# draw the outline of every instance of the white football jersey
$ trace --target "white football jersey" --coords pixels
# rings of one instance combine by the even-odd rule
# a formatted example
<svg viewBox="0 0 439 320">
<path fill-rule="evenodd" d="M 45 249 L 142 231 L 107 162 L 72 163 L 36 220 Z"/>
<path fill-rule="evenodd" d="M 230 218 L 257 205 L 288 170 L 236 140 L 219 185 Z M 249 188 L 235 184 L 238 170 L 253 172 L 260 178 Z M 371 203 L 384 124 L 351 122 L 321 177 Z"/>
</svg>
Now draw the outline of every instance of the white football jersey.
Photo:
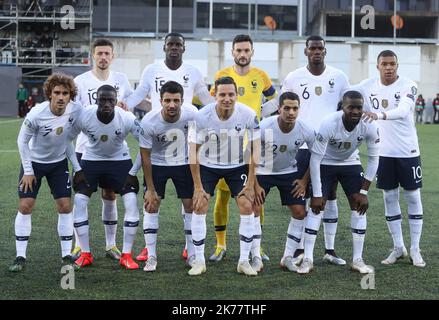
<svg viewBox="0 0 439 320">
<path fill-rule="evenodd" d="M 244 139 L 253 140 L 260 138 L 259 133 L 259 120 L 254 110 L 242 103 L 236 102 L 233 113 L 228 120 L 220 120 L 216 111 L 216 103 L 212 103 L 205 106 L 196 114 L 196 139 L 191 133 L 189 136 L 189 141 L 202 145 L 200 149 L 199 156 L 200 164 L 212 168 L 219 168 L 223 169 L 230 168 L 235 168 L 248 163 L 244 157 Z"/>
<path fill-rule="evenodd" d="M 82 158 L 83 160 L 98 161 L 110 161 L 131 159 L 128 147 L 125 141 L 126 136 L 131 133 L 137 141 L 139 136 L 140 125 L 133 114 L 115 106 L 115 115 L 113 120 L 107 124 L 102 123 L 97 117 L 97 105 L 93 105 L 84 110 L 79 120 L 75 125 L 75 133 L 83 132 L 87 136 L 87 141 Z"/>
<path fill-rule="evenodd" d="M 123 100 L 133 92 L 133 91 L 126 75 L 123 73 L 111 71 L 107 80 L 102 81 L 95 76 L 91 70 L 77 76 L 74 80 L 78 90 L 76 100 L 85 107 L 97 104 L 97 91 L 100 86 L 108 84 L 116 88 L 117 94 L 117 100 L 119 101 Z M 84 134 L 80 133 L 76 142 L 76 152 L 83 153 L 87 138 Z"/>
<path fill-rule="evenodd" d="M 194 121 L 198 109 L 192 105 L 184 103 L 181 107 L 180 119 L 173 123 L 167 122 L 164 119 L 161 112 L 163 110 L 158 108 L 146 114 L 141 123 L 142 130 L 139 137 L 139 144 L 141 148 L 151 149 L 151 162 L 153 165 L 168 166 L 176 166 L 188 164 L 188 140 L 187 140 L 190 123 Z"/>
<path fill-rule="evenodd" d="M 364 139 L 367 145 L 369 150 L 379 146 L 380 139 L 378 127 L 375 122 L 369 123 L 361 120 L 354 129 L 350 132 L 345 129 L 342 119 L 343 111 L 339 111 L 324 118 L 319 129 L 313 146 L 311 151 L 323 157 L 321 164 L 328 165 L 354 165 L 361 164 L 358 149 Z"/>
<path fill-rule="evenodd" d="M 278 121 L 279 116 L 272 116 L 261 121 L 260 125 L 261 143 L 262 148 L 261 163 L 257 168 L 256 174 L 261 175 L 272 175 L 293 173 L 297 171 L 297 166 L 296 155 L 299 149 L 305 142 L 311 147 L 312 147 L 315 137 L 314 130 L 308 126 L 305 122 L 299 119 L 296 120 L 294 128 L 288 133 L 282 132 L 279 126 Z"/>
<path fill-rule="evenodd" d="M 349 87 L 349 82 L 346 74 L 342 71 L 333 67 L 326 65 L 324 72 L 318 76 L 312 75 L 306 66 L 289 73 L 282 83 L 281 93 L 288 91 L 296 93 L 300 99 L 300 104 L 299 117 L 304 121 L 312 128 L 317 131 L 323 118 L 329 114 L 337 111 L 338 102 L 342 100 L 343 94 Z M 307 148 L 306 143 L 303 148 Z"/>
<path fill-rule="evenodd" d="M 17 141 L 24 170 L 25 175 L 33 174 L 31 161 L 39 163 L 53 163 L 58 162 L 66 158 L 66 151 L 67 143 L 70 143 L 69 137 L 74 125 L 79 119 L 83 108 L 80 104 L 73 102 L 69 102 L 63 115 L 59 116 L 54 115 L 50 109 L 50 101 L 45 101 L 31 109 L 23 123 L 20 130 Z"/>
<path fill-rule="evenodd" d="M 353 88 L 358 90 L 363 94 L 366 106 L 365 110 L 371 111 L 377 113 L 385 112 L 385 114 L 406 106 L 409 110 L 403 114 L 405 116 L 394 119 L 381 120 L 377 121 L 380 131 L 381 139 L 380 156 L 389 157 L 408 158 L 415 157 L 420 155 L 417 134 L 413 116 L 415 105 L 415 97 L 417 93 L 417 86 L 415 82 L 403 77 L 399 77 L 393 84 L 386 86 L 382 84 L 379 78 L 374 78 L 365 80 Z"/>
<path fill-rule="evenodd" d="M 342 119 L 343 110 L 329 115 L 323 119 L 318 133 L 311 151 L 310 169 L 311 171 L 311 182 L 313 190 L 313 196 L 318 197 L 322 196 L 322 192 L 320 174 L 320 164 L 325 165 L 341 166 L 352 165 L 361 165 L 360 159 L 358 153 L 358 148 L 364 140 L 367 146 L 367 154 L 368 158 L 367 167 L 364 173 L 364 178 L 372 182 L 378 167 L 379 146 L 380 140 L 378 127 L 375 122 L 370 123 L 361 120 L 354 129 L 350 132 L 345 129 Z"/>
<path fill-rule="evenodd" d="M 146 66 L 141 77 L 139 86 L 135 90 L 125 101 L 131 110 L 133 108 L 148 96 L 151 97 L 152 109 L 161 108 L 160 99 L 160 88 L 168 81 L 175 81 L 182 85 L 184 90 L 183 98 L 185 102 L 191 104 L 193 99 L 194 94 L 200 97 L 210 96 L 206 85 L 203 80 L 201 72 L 195 67 L 191 65 L 183 63 L 177 70 L 170 70 L 163 61 Z"/>
</svg>

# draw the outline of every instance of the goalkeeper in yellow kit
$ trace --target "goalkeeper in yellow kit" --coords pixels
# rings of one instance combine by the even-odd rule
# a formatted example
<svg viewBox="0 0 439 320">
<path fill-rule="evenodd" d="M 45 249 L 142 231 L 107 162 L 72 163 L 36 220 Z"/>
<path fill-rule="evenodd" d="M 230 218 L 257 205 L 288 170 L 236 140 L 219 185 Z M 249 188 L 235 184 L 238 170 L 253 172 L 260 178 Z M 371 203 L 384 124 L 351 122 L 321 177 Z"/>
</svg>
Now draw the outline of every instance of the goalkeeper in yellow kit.
<svg viewBox="0 0 439 320">
<path fill-rule="evenodd" d="M 250 66 L 251 59 L 254 53 L 252 39 L 247 35 L 242 34 L 235 37 L 232 44 L 232 54 L 235 63 L 233 66 L 225 68 L 217 72 L 215 76 L 215 80 L 225 76 L 229 76 L 233 78 L 236 83 L 238 92 L 238 101 L 247 105 L 253 109 L 257 114 L 260 119 L 261 115 L 261 105 L 263 101 L 263 95 L 267 101 L 271 99 L 277 94 L 267 73 L 260 69 Z M 231 193 L 223 178 L 217 184 L 217 193 L 214 211 L 214 217 L 215 231 L 217 242 L 215 251 L 208 260 L 217 262 L 223 259 L 226 252 L 226 230 L 229 214 L 229 205 Z M 267 255 L 255 248 L 252 251 L 252 256 L 258 252 L 264 260 L 269 260 Z M 259 224 L 255 230 L 261 230 L 260 226 L 263 222 L 263 211 L 260 218 L 256 217 L 256 224 Z M 261 231 L 255 233 L 256 247 L 260 247 L 260 239 Z"/>
</svg>

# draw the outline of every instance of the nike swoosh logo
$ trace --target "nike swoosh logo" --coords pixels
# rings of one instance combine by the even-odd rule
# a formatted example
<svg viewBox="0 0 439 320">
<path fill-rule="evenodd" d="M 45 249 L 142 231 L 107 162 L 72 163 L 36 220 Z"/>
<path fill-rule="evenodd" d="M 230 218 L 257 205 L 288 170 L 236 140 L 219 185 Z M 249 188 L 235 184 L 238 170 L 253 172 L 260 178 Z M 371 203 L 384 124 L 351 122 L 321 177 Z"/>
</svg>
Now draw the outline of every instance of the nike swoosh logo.
<svg viewBox="0 0 439 320">
<path fill-rule="evenodd" d="M 71 185 L 67 186 L 67 189 L 70 189 L 71 187 Z"/>
<path fill-rule="evenodd" d="M 371 94 L 372 97 L 378 95 L 376 94 Z"/>
<path fill-rule="evenodd" d="M 415 183 L 418 183 L 422 181 L 422 179 L 418 180 L 415 180 Z"/>
<path fill-rule="evenodd" d="M 300 84 L 300 86 L 306 86 L 308 84 L 306 83 L 304 84 Z"/>
<path fill-rule="evenodd" d="M 155 77 L 156 80 L 164 78 L 162 77 Z"/>
<path fill-rule="evenodd" d="M 89 92 L 96 90 L 96 88 L 92 88 L 94 89 L 88 89 L 88 93 Z"/>
</svg>

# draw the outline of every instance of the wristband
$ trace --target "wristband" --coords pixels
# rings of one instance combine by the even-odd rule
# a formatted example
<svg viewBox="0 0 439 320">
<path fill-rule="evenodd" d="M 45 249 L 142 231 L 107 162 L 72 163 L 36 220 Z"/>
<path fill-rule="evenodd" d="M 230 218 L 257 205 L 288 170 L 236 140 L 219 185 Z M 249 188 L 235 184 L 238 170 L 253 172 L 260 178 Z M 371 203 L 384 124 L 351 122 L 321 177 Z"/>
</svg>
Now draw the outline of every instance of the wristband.
<svg viewBox="0 0 439 320">
<path fill-rule="evenodd" d="M 359 192 L 360 194 L 367 195 L 368 193 L 369 192 L 363 189 L 362 188 Z"/>
</svg>

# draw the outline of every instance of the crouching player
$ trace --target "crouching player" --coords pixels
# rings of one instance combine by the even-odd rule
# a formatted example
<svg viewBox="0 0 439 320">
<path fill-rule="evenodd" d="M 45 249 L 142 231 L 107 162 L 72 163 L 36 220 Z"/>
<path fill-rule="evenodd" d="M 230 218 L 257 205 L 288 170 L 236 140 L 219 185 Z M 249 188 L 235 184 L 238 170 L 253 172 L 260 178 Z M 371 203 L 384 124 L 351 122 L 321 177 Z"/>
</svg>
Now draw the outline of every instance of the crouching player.
<svg viewBox="0 0 439 320">
<path fill-rule="evenodd" d="M 339 181 L 348 199 L 351 210 L 351 226 L 353 238 L 353 257 L 352 270 L 362 273 L 374 273 L 374 267 L 366 265 L 362 257 L 363 248 L 367 222 L 366 217 L 366 212 L 368 208 L 368 199 L 367 194 L 370 184 L 376 173 L 378 165 L 379 145 L 379 136 L 377 124 L 361 121 L 364 99 L 358 91 L 348 91 L 343 96 L 343 109 L 328 116 L 323 120 L 311 151 L 310 170 L 313 195 L 311 202 L 312 213 L 308 213 L 305 229 L 305 257 L 297 272 L 301 274 L 309 273 L 313 268 L 313 249 L 322 218 L 322 212 L 334 181 Z M 361 165 L 358 148 L 364 140 L 367 145 L 367 153 L 368 157 L 367 166 L 364 175 Z"/>
<path fill-rule="evenodd" d="M 127 269 L 138 269 L 138 264 L 132 259 L 131 252 L 139 221 L 139 213 L 137 205 L 137 195 L 139 188 L 138 182 L 128 149 L 124 141 L 130 132 L 138 141 L 139 125 L 134 115 L 119 108 L 115 108 L 117 101 L 117 93 L 115 88 L 109 85 L 102 85 L 97 92 L 97 104 L 84 110 L 80 120 L 75 127 L 75 135 L 81 131 L 87 135 L 88 140 L 81 161 L 82 171 L 75 174 L 74 179 L 74 188 L 77 193 L 75 195 L 73 212 L 74 226 L 78 236 L 81 254 L 75 263 L 77 268 L 85 267 L 93 262 L 93 257 L 90 250 L 89 237 L 89 228 L 87 208 L 90 197 L 97 190 L 98 184 L 101 188 L 110 189 L 122 196 L 125 209 L 123 249 L 119 264 Z"/>
<path fill-rule="evenodd" d="M 18 191 L 19 199 L 19 207 L 15 222 L 15 229 L 17 257 L 9 269 L 12 273 L 22 271 L 26 261 L 26 253 L 28 241 L 31 233 L 31 219 L 33 210 L 43 177 L 46 178 L 57 207 L 58 214 L 58 231 L 61 242 L 62 257 L 63 263 L 72 263 L 70 254 L 73 234 L 73 222 L 71 206 L 71 189 L 68 164 L 66 156 L 72 161 L 75 171 L 79 170 L 73 146 L 69 140 L 69 134 L 80 115 L 83 106 L 72 101 L 76 95 L 76 88 L 72 78 L 62 74 L 52 74 L 44 84 L 45 95 L 48 100 L 34 107 L 28 114 L 20 130 L 17 142 L 21 160 L 21 166 Z"/>
<path fill-rule="evenodd" d="M 297 271 L 297 267 L 293 262 L 293 256 L 296 249 L 301 240 L 303 229 L 303 220 L 306 216 L 305 203 L 305 194 L 309 179 L 309 169 L 301 180 L 297 167 L 296 155 L 300 147 L 305 143 L 311 148 L 315 138 L 314 130 L 298 118 L 300 103 L 298 95 L 291 92 L 285 92 L 279 98 L 278 115 L 266 118 L 260 122 L 262 150 L 262 161 L 256 170 L 257 180 L 255 184 L 256 201 L 255 210 L 255 216 L 259 216 L 266 196 L 271 188 L 275 187 L 279 189 L 282 205 L 286 205 L 291 213 L 291 219 L 288 227 L 286 244 L 283 256 L 280 263 L 281 267 L 293 272 Z M 263 268 L 262 258 L 254 250 L 260 250 L 261 229 L 260 224 L 255 224 L 255 235 L 253 239 L 251 267 L 258 272 Z"/>
<path fill-rule="evenodd" d="M 195 257 L 194 246 L 192 242 L 191 225 L 193 208 L 192 204 L 193 188 L 192 177 L 188 162 L 187 136 L 190 122 L 194 120 L 198 109 L 191 104 L 183 104 L 183 87 L 175 81 L 168 81 L 160 88 L 160 101 L 162 108 L 154 109 L 143 118 L 141 124 L 141 134 L 139 140 L 142 163 L 146 184 L 143 229 L 148 256 L 143 270 L 148 272 L 155 271 L 157 266 L 157 256 L 156 249 L 159 224 L 159 211 L 161 202 L 165 197 L 166 182 L 172 178 L 178 196 L 181 200 L 185 211 L 184 228 L 186 239 L 188 256 L 187 263 L 190 267 Z"/>
</svg>

